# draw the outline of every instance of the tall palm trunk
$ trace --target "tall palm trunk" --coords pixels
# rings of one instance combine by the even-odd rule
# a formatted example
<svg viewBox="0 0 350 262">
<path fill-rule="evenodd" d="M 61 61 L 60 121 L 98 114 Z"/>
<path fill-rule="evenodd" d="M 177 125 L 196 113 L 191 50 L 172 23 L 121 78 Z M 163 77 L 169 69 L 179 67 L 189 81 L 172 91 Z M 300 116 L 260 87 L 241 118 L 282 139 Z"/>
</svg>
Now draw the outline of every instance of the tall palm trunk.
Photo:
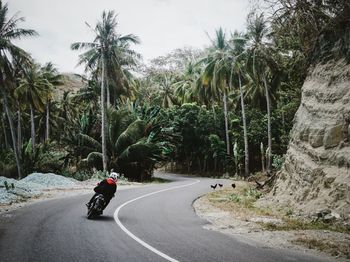
<svg viewBox="0 0 350 262">
<path fill-rule="evenodd" d="M 106 108 L 109 109 L 111 105 L 110 102 L 110 91 L 109 86 L 108 75 L 109 74 L 105 73 L 106 79 L 105 78 L 106 84 L 106 96 L 107 94 L 106 101 Z M 105 137 L 106 141 L 110 141 L 109 138 L 109 131 L 108 133 L 109 127 L 109 122 L 106 118 L 107 122 L 106 120 L 106 129 L 107 131 L 105 133 Z M 107 115 L 107 112 L 104 114 Z"/>
<path fill-rule="evenodd" d="M 242 114 L 243 126 L 244 136 L 245 154 L 245 176 L 248 177 L 249 175 L 249 155 L 248 140 L 247 131 L 246 118 L 245 111 L 244 98 L 243 91 L 241 83 L 241 77 L 239 73 L 239 86 L 240 90 L 241 106 Z"/>
<path fill-rule="evenodd" d="M 4 142 L 5 148 L 8 148 L 9 147 L 8 143 L 8 139 L 7 135 L 6 126 L 5 121 L 6 123 L 6 113 L 2 115 L 2 124 L 4 135 Z M 4 112 L 6 112 L 4 102 L 3 104 L 3 108 Z"/>
<path fill-rule="evenodd" d="M 36 146 L 35 139 L 35 129 L 34 114 L 34 110 L 32 105 L 30 102 L 30 110 L 31 126 L 31 131 L 32 147 L 33 149 L 31 150 L 35 151 L 35 144 Z"/>
<path fill-rule="evenodd" d="M 107 171 L 107 163 L 106 136 L 105 128 L 106 126 L 106 122 L 105 103 L 105 88 L 104 84 L 105 78 L 105 63 L 103 55 L 101 60 L 102 66 L 101 86 L 101 126 L 102 146 L 102 152 L 103 170 L 106 171 Z"/>
<path fill-rule="evenodd" d="M 224 111 L 225 125 L 225 129 L 226 143 L 227 155 L 230 155 L 230 148 L 229 133 L 228 116 L 227 104 L 227 100 L 226 91 L 224 91 L 223 98 Z"/>
<path fill-rule="evenodd" d="M 110 106 L 110 95 L 109 82 L 107 77 L 106 82 L 106 90 L 107 96 L 106 100 L 107 104 L 107 108 L 111 107 Z"/>
<path fill-rule="evenodd" d="M 49 122 L 50 112 L 50 101 L 47 101 L 46 108 L 46 129 L 45 140 L 48 141 L 49 139 L 50 132 L 49 128 L 50 128 Z"/>
<path fill-rule="evenodd" d="M 264 146 L 262 142 L 261 143 L 260 148 L 261 154 L 261 158 L 262 172 L 265 173 L 265 157 L 264 157 L 265 155 Z"/>
<path fill-rule="evenodd" d="M 4 145 L 7 150 L 8 146 L 9 148 L 7 135 L 5 124 L 5 117 L 2 117 L 2 124 L 4 136 Z"/>
<path fill-rule="evenodd" d="M 7 95 L 3 88 L 0 88 L 2 90 L 4 107 L 5 108 L 5 112 L 7 116 L 10 128 L 11 135 L 13 144 L 13 150 L 17 167 L 18 177 L 20 179 L 22 178 L 21 171 L 21 165 L 20 158 L 18 152 L 16 137 L 14 123 L 13 125 L 13 120 L 11 114 L 11 113 L 8 107 Z"/>
<path fill-rule="evenodd" d="M 18 110 L 17 115 L 18 113 L 17 130 L 17 144 L 18 152 L 21 159 L 22 143 L 22 138 L 21 121 L 21 111 L 19 106 L 20 106 L 18 103 Z"/>
<path fill-rule="evenodd" d="M 268 174 L 270 174 L 271 168 L 272 148 L 272 140 L 271 125 L 271 121 L 270 104 L 270 100 L 267 83 L 266 80 L 266 76 L 264 76 L 263 80 L 265 89 L 266 101 L 267 107 L 268 125 L 268 149 L 267 166 L 267 170 Z"/>
</svg>

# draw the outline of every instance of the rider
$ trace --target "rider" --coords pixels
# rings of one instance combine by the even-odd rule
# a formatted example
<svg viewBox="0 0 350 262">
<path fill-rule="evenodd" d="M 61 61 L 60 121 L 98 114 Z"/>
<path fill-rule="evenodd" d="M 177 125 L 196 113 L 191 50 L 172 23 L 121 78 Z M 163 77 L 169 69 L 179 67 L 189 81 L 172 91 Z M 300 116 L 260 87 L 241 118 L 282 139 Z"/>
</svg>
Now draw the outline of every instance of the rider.
<svg viewBox="0 0 350 262">
<path fill-rule="evenodd" d="M 93 200 L 97 195 L 102 194 L 104 197 L 105 202 L 105 206 L 103 207 L 103 211 L 109 203 L 111 199 L 112 198 L 113 198 L 117 188 L 117 184 L 118 174 L 112 171 L 108 178 L 103 180 L 99 183 L 97 185 L 94 189 L 94 190 L 96 193 L 95 194 L 86 205 L 89 208 Z"/>
</svg>

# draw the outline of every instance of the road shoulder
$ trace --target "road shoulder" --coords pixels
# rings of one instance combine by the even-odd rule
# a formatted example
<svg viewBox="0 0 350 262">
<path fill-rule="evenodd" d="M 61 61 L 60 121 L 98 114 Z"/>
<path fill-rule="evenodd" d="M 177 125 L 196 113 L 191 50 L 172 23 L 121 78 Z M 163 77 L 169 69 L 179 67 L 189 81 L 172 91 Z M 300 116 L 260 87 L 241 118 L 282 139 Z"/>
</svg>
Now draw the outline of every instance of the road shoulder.
<svg viewBox="0 0 350 262">
<path fill-rule="evenodd" d="M 198 216 L 210 222 L 211 223 L 204 226 L 207 229 L 221 232 L 234 237 L 239 240 L 248 244 L 265 248 L 277 248 L 290 249 L 307 253 L 311 253 L 317 256 L 327 257 L 332 260 L 341 261 L 349 261 L 350 243 L 350 235 L 345 233 L 326 230 L 285 230 L 287 231 L 268 230 L 262 227 L 260 222 L 269 223 L 278 223 L 282 222 L 276 217 L 253 212 L 249 209 L 239 208 L 235 210 L 225 207 L 225 199 L 221 198 L 229 189 L 222 189 L 222 195 L 218 190 L 198 198 L 193 204 L 194 209 Z M 315 247 L 315 243 L 309 243 L 315 239 L 324 246 Z M 323 250 L 323 252 L 317 249 Z"/>
</svg>

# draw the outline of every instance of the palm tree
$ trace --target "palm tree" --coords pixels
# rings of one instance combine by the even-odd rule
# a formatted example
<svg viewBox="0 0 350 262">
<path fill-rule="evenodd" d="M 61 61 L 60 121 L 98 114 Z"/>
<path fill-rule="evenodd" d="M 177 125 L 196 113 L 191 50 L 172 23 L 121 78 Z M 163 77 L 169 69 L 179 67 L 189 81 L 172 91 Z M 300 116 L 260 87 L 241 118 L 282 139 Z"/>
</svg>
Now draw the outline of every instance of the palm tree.
<svg viewBox="0 0 350 262">
<path fill-rule="evenodd" d="M 6 117 L 3 103 L 2 102 L 1 100 L 1 106 L 0 108 L 4 110 L 2 111 L 1 112 L 1 123 L 3 135 L 4 141 L 4 143 L 1 143 L 3 149 L 4 147 L 5 149 L 9 147 L 9 145 L 7 135 L 6 121 Z"/>
<path fill-rule="evenodd" d="M 122 65 L 129 64 L 135 59 L 135 52 L 130 49 L 130 43 L 139 44 L 139 38 L 131 34 L 123 36 L 116 33 L 117 21 L 117 17 L 113 11 L 103 12 L 102 14 L 102 21 L 98 22 L 94 29 L 95 37 L 93 42 L 79 42 L 71 44 L 71 49 L 76 50 L 88 50 L 80 55 L 79 64 L 86 64 L 86 71 L 92 70 L 96 70 L 100 76 L 101 86 L 101 130 L 102 144 L 103 166 L 103 170 L 107 171 L 106 128 L 106 110 L 105 83 L 106 77 L 110 76 L 111 65 L 118 73 L 119 78 L 122 75 Z M 108 84 L 111 79 L 107 79 Z M 107 101 L 108 104 L 111 101 Z"/>
<path fill-rule="evenodd" d="M 17 166 L 18 173 L 18 177 L 21 178 L 21 167 L 20 158 L 17 145 L 15 130 L 11 111 L 9 107 L 8 98 L 9 94 L 13 88 L 14 80 L 11 73 L 13 70 L 13 62 L 22 59 L 29 59 L 29 55 L 22 49 L 12 43 L 13 40 L 18 40 L 24 37 L 37 35 L 37 33 L 33 30 L 18 28 L 18 23 L 23 22 L 25 18 L 20 17 L 16 14 L 8 19 L 8 5 L 4 3 L 0 0 L 0 70 L 0 88 L 3 99 L 3 102 L 5 110 L 9 123 L 13 146 L 13 149 Z"/>
<path fill-rule="evenodd" d="M 241 106 L 242 115 L 243 127 L 244 136 L 245 154 L 245 176 L 248 177 L 249 173 L 249 153 L 248 140 L 248 136 L 246 120 L 245 108 L 244 101 L 244 94 L 241 81 L 241 74 L 242 73 L 238 72 L 238 77 L 240 94 Z"/>
<path fill-rule="evenodd" d="M 63 85 L 62 77 L 63 76 L 58 73 L 58 71 L 51 62 L 50 62 L 46 64 L 41 68 L 43 76 L 51 85 L 52 89 L 58 86 Z M 48 141 L 50 136 L 50 107 L 53 94 L 51 89 L 50 91 L 49 89 L 46 98 L 46 119 L 45 140 Z"/>
<path fill-rule="evenodd" d="M 75 95 L 71 97 L 72 102 L 75 103 L 82 105 L 85 111 L 88 110 L 92 110 L 96 112 L 99 108 L 99 104 L 100 88 L 98 82 L 94 80 L 88 80 L 86 86 L 80 89 Z"/>
<path fill-rule="evenodd" d="M 232 51 L 235 56 L 232 67 L 232 73 L 235 73 L 237 75 L 240 95 L 241 105 L 241 110 L 243 125 L 244 138 L 245 152 L 245 176 L 247 177 L 249 174 L 249 156 L 248 137 L 246 119 L 244 99 L 244 92 L 242 86 L 242 66 L 244 59 L 244 51 L 247 39 L 242 33 L 235 32 L 232 36 L 230 43 L 232 44 Z M 232 83 L 232 80 L 229 81 Z"/>
<path fill-rule="evenodd" d="M 180 80 L 175 83 L 174 82 L 175 93 L 179 100 L 181 104 L 188 102 L 195 101 L 196 99 L 195 95 L 196 89 L 197 81 L 200 76 L 200 67 L 196 66 L 191 60 L 186 66 L 183 73 L 180 77 Z"/>
<path fill-rule="evenodd" d="M 163 108 L 167 108 L 171 107 L 176 103 L 174 95 L 174 77 L 171 75 L 164 74 L 164 75 L 159 84 L 159 88 L 160 88 L 159 94 L 161 99 L 162 106 Z"/>
<path fill-rule="evenodd" d="M 130 43 L 127 41 L 136 41 L 133 43 L 140 43 L 137 37 L 130 35 L 127 36 L 119 36 L 116 41 L 119 42 L 119 49 L 118 54 L 121 56 L 116 59 L 108 59 L 106 64 L 107 88 L 107 106 L 109 106 L 111 102 L 115 107 L 117 100 L 124 100 L 127 98 L 134 97 L 135 93 L 135 79 L 129 69 L 135 69 L 138 61 L 141 57 L 138 53 L 130 49 Z"/>
<path fill-rule="evenodd" d="M 71 122 L 76 116 L 76 109 L 75 104 L 73 100 L 74 97 L 71 95 L 71 91 L 64 91 L 61 99 L 58 104 L 59 109 L 60 113 L 60 117 L 65 120 Z"/>
<path fill-rule="evenodd" d="M 269 32 L 268 31 L 267 23 L 265 19 L 263 14 L 258 15 L 250 14 L 248 21 L 247 32 L 247 36 L 249 40 L 248 54 L 248 58 L 247 62 L 253 79 L 254 79 L 255 87 L 257 89 L 263 89 L 265 93 L 267 111 L 268 125 L 268 147 L 267 168 L 267 172 L 270 172 L 271 165 L 272 147 L 271 119 L 271 109 L 270 94 L 267 79 L 271 68 L 275 66 L 272 53 L 272 48 L 266 40 Z"/>
<path fill-rule="evenodd" d="M 159 161 L 162 157 L 162 150 L 165 146 L 164 139 L 159 139 L 164 131 L 162 130 L 154 130 L 158 126 L 152 122 L 155 119 L 147 120 L 136 119 L 126 110 L 121 109 L 117 110 L 112 108 L 108 110 L 109 116 L 109 139 L 107 148 L 111 157 L 110 162 L 110 166 L 116 170 L 126 175 L 129 179 L 141 181 L 145 179 L 149 179 L 155 163 Z M 90 148 L 90 152 L 84 160 L 90 165 L 95 167 L 100 165 L 103 156 L 100 152 L 102 144 L 90 136 L 84 134 L 80 134 L 81 142 L 84 147 Z"/>
<path fill-rule="evenodd" d="M 32 147 L 35 151 L 36 141 L 36 137 L 34 115 L 34 109 L 42 112 L 45 110 L 45 106 L 47 98 L 50 94 L 52 87 L 52 85 L 44 76 L 39 65 L 33 63 L 29 68 L 25 70 L 24 77 L 19 81 L 19 85 L 15 91 L 16 97 L 23 97 L 26 103 L 29 104 L 30 111 L 31 127 L 31 137 Z"/>
<path fill-rule="evenodd" d="M 22 157 L 22 112 L 26 109 L 27 105 L 23 99 L 17 99 L 19 98 L 15 99 L 14 99 L 13 103 L 17 108 L 17 146 L 20 160 Z M 20 58 L 20 59 L 13 62 L 13 65 L 12 78 L 15 79 L 15 85 L 18 86 L 19 84 L 19 79 L 23 78 L 25 73 L 24 68 L 28 67 L 31 63 L 31 61 L 25 58 Z"/>
<path fill-rule="evenodd" d="M 214 99 L 218 99 L 222 98 L 224 109 L 225 125 L 226 147 L 226 151 L 229 156 L 230 154 L 229 125 L 228 122 L 227 96 L 230 85 L 230 79 L 232 63 L 232 55 L 229 51 L 229 46 L 226 40 L 226 36 L 221 27 L 216 32 L 216 38 L 212 42 L 212 46 L 207 56 L 200 62 L 204 62 L 205 66 L 203 72 L 202 79 L 203 85 L 207 86 Z"/>
</svg>

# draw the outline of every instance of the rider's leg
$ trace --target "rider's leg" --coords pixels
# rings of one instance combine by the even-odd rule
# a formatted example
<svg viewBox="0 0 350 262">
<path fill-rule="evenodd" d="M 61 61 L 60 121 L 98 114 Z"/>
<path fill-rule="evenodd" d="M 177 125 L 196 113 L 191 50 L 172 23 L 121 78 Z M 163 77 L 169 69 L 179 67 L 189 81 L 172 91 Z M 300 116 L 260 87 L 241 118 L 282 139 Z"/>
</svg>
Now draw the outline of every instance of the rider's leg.
<svg viewBox="0 0 350 262">
<path fill-rule="evenodd" d="M 98 194 L 99 193 L 95 193 L 90 200 L 86 205 L 87 207 L 91 207 L 90 206 L 93 200 Z"/>
</svg>

